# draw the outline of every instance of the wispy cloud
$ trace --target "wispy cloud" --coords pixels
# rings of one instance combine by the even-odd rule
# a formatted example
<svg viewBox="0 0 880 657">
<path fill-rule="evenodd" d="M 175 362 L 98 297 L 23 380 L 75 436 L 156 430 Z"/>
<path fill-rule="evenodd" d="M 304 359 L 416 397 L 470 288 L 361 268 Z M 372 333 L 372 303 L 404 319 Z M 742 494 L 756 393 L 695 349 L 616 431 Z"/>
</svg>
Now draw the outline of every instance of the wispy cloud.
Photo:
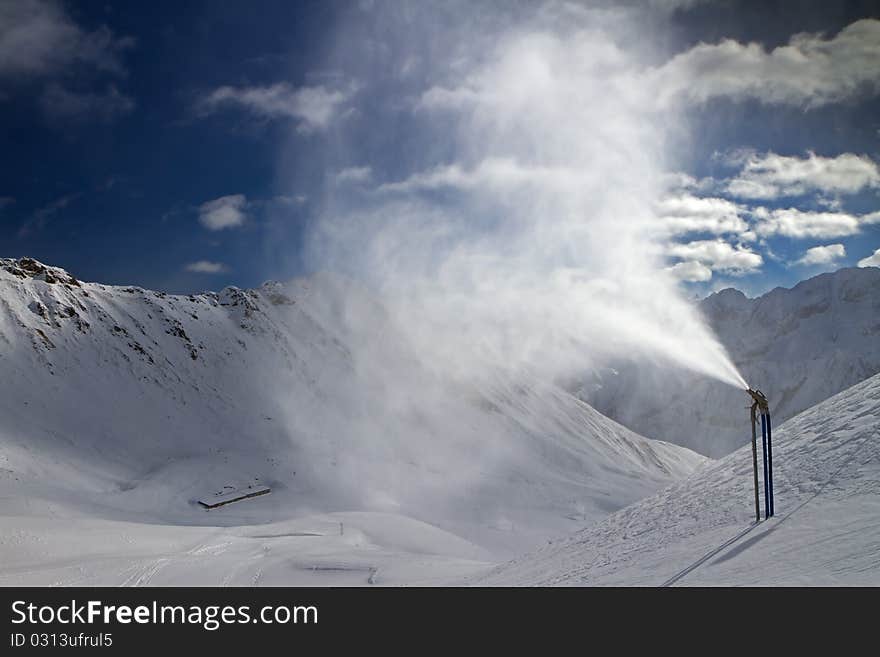
<svg viewBox="0 0 880 657">
<path fill-rule="evenodd" d="M 212 274 L 217 274 L 226 272 L 230 269 L 223 263 L 204 260 L 200 260 L 195 262 L 189 263 L 185 267 L 186 271 L 197 273 Z"/>
<path fill-rule="evenodd" d="M 135 103 L 132 98 L 122 93 L 113 85 L 109 85 L 105 92 L 78 92 L 67 89 L 58 84 L 53 83 L 46 88 L 41 98 L 41 103 L 43 110 L 47 116 L 53 119 L 92 120 L 110 121 L 120 116 L 131 112 L 135 107 Z"/>
<path fill-rule="evenodd" d="M 306 195 L 300 194 L 295 195 L 277 195 L 266 201 L 253 201 L 248 203 L 260 203 L 272 205 L 289 206 L 301 206 L 307 202 L 308 198 Z"/>
<path fill-rule="evenodd" d="M 352 167 L 346 168 L 338 172 L 335 177 L 335 181 L 340 184 L 355 183 L 361 183 L 368 182 L 372 177 L 372 169 L 368 166 L 362 166 L 360 167 Z"/>
<path fill-rule="evenodd" d="M 663 186 L 671 193 L 681 193 L 685 192 L 694 193 L 703 193 L 715 191 L 717 186 L 717 182 L 714 178 L 710 177 L 697 178 L 689 174 L 682 172 L 665 172 L 662 177 Z"/>
<path fill-rule="evenodd" d="M 36 210 L 21 226 L 18 231 L 18 237 L 23 238 L 37 231 L 44 229 L 53 216 L 54 216 L 67 207 L 74 201 L 80 197 L 82 193 L 74 193 L 63 196 Z"/>
<path fill-rule="evenodd" d="M 324 86 L 314 86 L 294 87 L 287 83 L 283 82 L 271 85 L 243 87 L 221 86 L 197 101 L 196 110 L 203 115 L 210 114 L 224 108 L 236 108 L 245 110 L 263 119 L 283 119 L 295 121 L 299 130 L 306 133 L 326 128 L 340 113 L 341 107 L 353 94 L 356 89 L 352 86 L 342 89 L 331 89 Z"/>
<path fill-rule="evenodd" d="M 701 4 L 705 4 L 713 0 L 648 0 L 648 4 L 652 7 L 664 11 L 673 12 L 683 10 L 687 10 Z"/>
<path fill-rule="evenodd" d="M 49 118 L 55 121 L 67 119 L 98 119 L 106 122 L 130 111 L 135 107 L 134 100 L 111 84 L 102 92 L 91 89 L 97 76 L 125 77 L 127 73 L 122 54 L 136 44 L 132 37 L 118 37 L 105 25 L 90 32 L 78 25 L 68 13 L 62 3 L 55 0 L 12 0 L 0 3 L 0 82 L 38 81 L 43 90 L 38 95 L 39 106 Z M 11 93 L 27 93 L 28 85 L 13 85 Z M 0 100 L 5 95 L 0 91 Z"/>
<path fill-rule="evenodd" d="M 243 225 L 247 217 L 246 212 L 247 200 L 244 194 L 234 194 L 225 196 L 203 203 L 199 208 L 199 221 L 207 230 L 216 231 Z"/>
<path fill-rule="evenodd" d="M 487 189 L 496 191 L 531 188 L 551 188 L 560 191 L 586 183 L 590 180 L 591 174 L 589 170 L 576 167 L 528 164 L 509 157 L 488 157 L 471 166 L 465 166 L 459 163 L 439 166 L 415 173 L 402 180 L 383 184 L 378 187 L 380 192 L 407 193 L 445 189 L 452 189 L 481 191 Z"/>
<path fill-rule="evenodd" d="M 106 26 L 88 33 L 74 22 L 61 3 L 53 0 L 14 0 L 0 3 L 0 77 L 43 76 L 55 74 L 63 70 L 82 65 L 117 75 L 125 75 L 125 70 L 121 57 L 122 53 L 134 45 L 134 40 L 129 37 L 117 37 Z"/>
</svg>

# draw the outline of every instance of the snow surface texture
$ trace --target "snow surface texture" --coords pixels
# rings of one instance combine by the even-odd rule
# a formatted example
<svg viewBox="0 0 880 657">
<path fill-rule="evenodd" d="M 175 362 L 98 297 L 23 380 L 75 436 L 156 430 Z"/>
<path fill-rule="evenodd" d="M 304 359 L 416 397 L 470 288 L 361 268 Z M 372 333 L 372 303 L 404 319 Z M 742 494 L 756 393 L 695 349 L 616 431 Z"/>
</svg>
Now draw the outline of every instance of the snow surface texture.
<svg viewBox="0 0 880 657">
<path fill-rule="evenodd" d="M 438 379 L 395 332 L 380 304 L 351 282 L 326 275 L 244 291 L 236 288 L 189 296 L 79 282 L 65 271 L 27 259 L 0 262 L 0 584 L 377 584 L 432 583 L 465 576 L 597 520 L 691 473 L 705 459 L 687 449 L 642 437 L 618 425 L 555 385 L 492 380 L 466 387 Z M 271 486 L 272 493 L 207 512 L 196 500 L 225 486 L 244 487 L 250 484 Z"/>
<path fill-rule="evenodd" d="M 753 300 L 734 289 L 725 289 L 701 301 L 700 308 L 745 379 L 768 396 L 774 417 L 779 423 L 880 371 L 880 268 L 856 268 L 819 275 L 788 289 L 778 288 Z M 642 360 L 595 373 L 579 386 L 576 394 L 600 411 L 642 435 L 683 445 L 714 458 L 727 454 L 750 441 L 745 404 L 730 388 L 713 380 Z"/>
<path fill-rule="evenodd" d="M 843 392 L 786 422 L 774 432 L 775 517 L 755 524 L 751 450 L 750 445 L 704 467 L 690 477 L 566 539 L 504 565 L 483 576 L 469 578 L 468 583 L 506 585 L 880 585 L 880 374 Z"/>
</svg>

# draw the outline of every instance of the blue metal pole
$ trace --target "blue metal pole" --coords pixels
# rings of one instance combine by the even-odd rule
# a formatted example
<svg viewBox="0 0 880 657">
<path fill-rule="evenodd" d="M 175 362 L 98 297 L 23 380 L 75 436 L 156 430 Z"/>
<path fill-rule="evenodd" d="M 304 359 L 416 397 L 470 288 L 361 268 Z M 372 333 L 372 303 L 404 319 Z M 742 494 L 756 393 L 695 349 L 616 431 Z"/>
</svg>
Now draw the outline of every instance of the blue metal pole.
<svg viewBox="0 0 880 657">
<path fill-rule="evenodd" d="M 750 412 L 751 436 L 751 440 L 753 463 L 754 493 L 754 498 L 756 519 L 756 523 L 760 521 L 759 485 L 758 478 L 758 471 L 756 449 L 756 404 L 752 404 Z"/>
<path fill-rule="evenodd" d="M 770 517 L 771 513 L 770 508 L 770 500 L 768 472 L 768 454 L 767 429 L 765 416 L 762 412 L 761 417 L 762 443 L 764 486 L 765 510 L 765 519 Z"/>
<path fill-rule="evenodd" d="M 773 475 L 772 464 L 772 452 L 771 429 L 770 415 L 768 411 L 766 414 L 767 442 L 767 459 L 769 478 L 768 476 L 769 486 L 769 506 L 770 516 L 773 516 L 775 512 L 774 507 Z"/>
</svg>

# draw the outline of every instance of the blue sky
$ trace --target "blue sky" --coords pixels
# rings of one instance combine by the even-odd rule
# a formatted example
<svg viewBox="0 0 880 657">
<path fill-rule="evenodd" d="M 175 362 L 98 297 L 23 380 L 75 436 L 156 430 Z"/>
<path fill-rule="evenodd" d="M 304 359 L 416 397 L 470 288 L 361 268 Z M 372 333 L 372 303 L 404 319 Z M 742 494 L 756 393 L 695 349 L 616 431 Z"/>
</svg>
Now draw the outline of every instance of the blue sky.
<svg viewBox="0 0 880 657">
<path fill-rule="evenodd" d="M 490 159 L 461 146 L 462 116 L 425 111 L 432 100 L 485 92 L 509 79 L 479 77 L 491 37 L 518 30 L 563 30 L 552 2 L 539 17 L 536 3 L 230 2 L 78 3 L 43 0 L 11 0 L 0 9 L 0 256 L 29 256 L 64 267 L 82 279 L 188 292 L 234 284 L 245 287 L 339 264 L 340 252 L 325 262 L 309 236 L 328 215 L 348 216 L 361 207 L 385 213 L 413 207 L 376 199 L 374 192 L 390 185 L 450 211 L 461 207 L 475 231 L 504 211 L 485 198 L 463 201 L 457 193 L 480 180 L 498 181 L 498 171 L 479 164 L 503 161 L 505 149 L 495 144 Z M 594 2 L 577 21 L 600 23 L 631 62 L 621 71 L 630 85 L 656 85 L 650 121 L 672 127 L 663 134 L 665 186 L 654 209 L 660 222 L 676 228 L 660 240 L 667 268 L 695 295 L 732 285 L 753 294 L 830 269 L 868 263 L 880 244 L 880 133 L 880 10 L 872 2 L 798 3 L 669 2 L 646 9 Z"/>
</svg>

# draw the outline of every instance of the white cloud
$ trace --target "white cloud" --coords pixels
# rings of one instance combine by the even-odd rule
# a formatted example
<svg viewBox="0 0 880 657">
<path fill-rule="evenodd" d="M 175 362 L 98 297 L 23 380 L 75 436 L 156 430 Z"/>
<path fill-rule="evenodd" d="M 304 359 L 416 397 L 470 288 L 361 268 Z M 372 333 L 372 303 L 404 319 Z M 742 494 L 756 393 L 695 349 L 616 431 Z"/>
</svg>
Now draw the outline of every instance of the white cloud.
<svg viewBox="0 0 880 657">
<path fill-rule="evenodd" d="M 240 226 L 246 221 L 246 215 L 245 211 L 247 204 L 246 197 L 242 194 L 236 194 L 222 197 L 202 204 L 199 208 L 199 222 L 208 229 L 214 231 Z"/>
<path fill-rule="evenodd" d="M 743 209 L 738 205 L 728 200 L 719 198 L 704 198 L 686 194 L 680 194 L 662 199 L 657 205 L 658 212 L 668 230 L 673 234 L 684 234 L 694 232 L 704 232 L 718 235 L 728 233 L 742 234 L 748 230 L 748 225 L 739 215 Z"/>
<path fill-rule="evenodd" d="M 845 248 L 843 244 L 832 244 L 830 245 L 818 246 L 807 249 L 803 256 L 794 263 L 807 266 L 825 264 L 829 264 L 846 256 Z"/>
<path fill-rule="evenodd" d="M 203 260 L 190 263 L 185 266 L 186 271 L 198 273 L 214 274 L 221 273 L 228 271 L 227 266 L 222 263 Z"/>
<path fill-rule="evenodd" d="M 847 213 L 837 212 L 824 212 L 802 211 L 795 208 L 781 209 L 770 211 L 765 208 L 756 208 L 752 213 L 759 219 L 755 227 L 756 233 L 762 237 L 779 236 L 794 238 L 830 238 L 854 235 L 860 232 L 860 224 L 874 215 L 866 215 L 864 219 Z"/>
<path fill-rule="evenodd" d="M 105 121 L 110 121 L 117 117 L 130 112 L 134 109 L 135 103 L 132 98 L 122 93 L 113 85 L 109 85 L 106 91 L 101 93 L 71 91 L 55 83 L 48 85 L 41 98 L 41 105 L 47 116 L 54 119 L 99 119 Z"/>
<path fill-rule="evenodd" d="M 120 75 L 125 73 L 120 54 L 134 45 L 132 38 L 118 38 L 105 26 L 92 32 L 86 32 L 73 21 L 60 2 L 49 0 L 14 0 L 0 3 L 0 77 L 42 76 L 55 74 L 77 65 L 85 65 L 98 70 Z"/>
<path fill-rule="evenodd" d="M 703 102 L 716 97 L 740 99 L 753 98 L 768 104 L 788 104 L 814 107 L 851 98 L 865 91 L 876 92 L 880 83 L 880 20 L 862 19 L 851 24 L 829 39 L 820 34 L 803 33 L 794 35 L 787 44 L 768 51 L 759 43 L 745 44 L 729 39 L 713 44 L 701 43 L 647 73 L 647 81 L 653 84 L 661 104 L 680 96 L 694 102 Z"/>
<path fill-rule="evenodd" d="M 688 282 L 703 282 L 711 280 L 712 276 L 712 269 L 701 263 L 696 261 L 686 261 L 677 263 L 666 270 L 672 274 L 677 280 Z"/>
<path fill-rule="evenodd" d="M 369 181 L 372 176 L 372 171 L 370 166 L 363 166 L 361 167 L 351 167 L 343 169 L 336 174 L 335 178 L 336 182 L 341 184 L 346 183 L 361 183 Z"/>
<path fill-rule="evenodd" d="M 726 185 L 728 194 L 739 198 L 774 199 L 785 196 L 797 196 L 814 191 L 826 193 L 856 193 L 868 187 L 880 187 L 880 169 L 870 158 L 849 153 L 831 157 L 818 156 L 811 152 L 804 158 L 784 156 L 770 152 L 765 154 L 752 153 L 744 160 L 742 171 Z"/>
<path fill-rule="evenodd" d="M 245 109 L 262 118 L 271 119 L 287 119 L 296 121 L 300 132 L 308 132 L 325 128 L 338 116 L 340 108 L 354 93 L 354 88 L 350 86 L 347 90 L 331 89 L 321 86 L 295 88 L 283 82 L 267 86 L 239 87 L 224 86 L 216 89 L 199 101 L 197 109 L 204 114 L 212 113 L 222 107 L 235 106 Z"/>
<path fill-rule="evenodd" d="M 667 248 L 667 254 L 673 257 L 679 258 L 686 262 L 697 262 L 715 271 L 722 271 L 732 274 L 742 274 L 754 272 L 764 263 L 761 255 L 742 245 L 734 246 L 720 239 L 715 240 L 702 240 L 681 244 L 670 244 Z"/>
<path fill-rule="evenodd" d="M 880 223 L 880 211 L 876 211 L 871 213 L 859 216 L 859 220 L 861 224 L 873 224 Z"/>
<path fill-rule="evenodd" d="M 877 248 L 872 255 L 862 259 L 857 262 L 859 267 L 880 267 L 880 248 Z"/>
</svg>

